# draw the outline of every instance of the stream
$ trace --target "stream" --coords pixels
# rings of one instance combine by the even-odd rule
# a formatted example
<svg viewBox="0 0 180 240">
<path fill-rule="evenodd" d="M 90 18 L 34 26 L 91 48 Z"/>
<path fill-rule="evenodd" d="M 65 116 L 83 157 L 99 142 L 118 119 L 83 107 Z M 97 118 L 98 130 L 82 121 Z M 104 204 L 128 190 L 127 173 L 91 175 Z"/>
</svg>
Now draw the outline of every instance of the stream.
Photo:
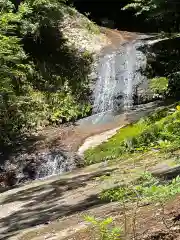
<svg viewBox="0 0 180 240">
<path fill-rule="evenodd" d="M 33 179 L 41 179 L 73 170 L 76 166 L 76 158 L 82 157 L 85 150 L 98 145 L 112 136 L 123 126 L 129 122 L 133 122 L 153 111 L 160 103 L 158 102 L 151 103 L 134 106 L 134 98 L 136 91 L 136 85 L 148 82 L 146 78 L 142 73 L 146 66 L 146 55 L 140 50 L 142 46 L 147 45 L 147 39 L 151 36 L 138 35 L 136 39 L 134 40 L 122 43 L 114 49 L 109 46 L 102 51 L 98 59 L 98 62 L 96 70 L 97 79 L 93 87 L 93 93 L 92 97 L 93 101 L 93 114 L 76 122 L 76 136 L 75 141 L 77 141 L 76 157 L 70 153 L 64 152 L 60 150 L 35 153 L 29 156 L 28 153 L 20 154 L 15 161 L 19 164 L 18 169 L 18 179 L 24 179 L 28 178 Z M 78 142 L 78 136 L 82 139 Z M 24 166 L 21 163 L 27 162 Z"/>
<path fill-rule="evenodd" d="M 103 50 L 99 57 L 96 71 L 97 73 L 97 79 L 93 89 L 93 114 L 89 117 L 82 119 L 77 122 L 77 126 L 80 130 L 80 135 L 83 135 L 87 128 L 91 130 L 89 135 L 79 147 L 77 152 L 79 156 L 83 156 L 84 151 L 91 147 L 97 146 L 98 145 L 112 136 L 123 126 L 129 122 L 133 122 L 153 111 L 160 103 L 158 102 L 134 106 L 134 97 L 137 85 L 148 82 L 146 78 L 142 73 L 146 67 L 146 56 L 140 49 L 146 44 L 149 36 L 143 35 L 139 35 L 137 39 L 121 44 L 115 49 L 108 48 Z M 49 156 L 49 160 L 43 165 L 43 169 L 48 169 L 45 171 L 40 171 L 45 174 L 40 173 L 44 177 L 59 174 L 65 171 L 70 171 L 77 166 L 75 165 L 72 160 L 62 158 L 64 157 L 58 155 L 53 158 Z M 104 129 L 96 134 L 96 130 L 102 128 Z"/>
</svg>

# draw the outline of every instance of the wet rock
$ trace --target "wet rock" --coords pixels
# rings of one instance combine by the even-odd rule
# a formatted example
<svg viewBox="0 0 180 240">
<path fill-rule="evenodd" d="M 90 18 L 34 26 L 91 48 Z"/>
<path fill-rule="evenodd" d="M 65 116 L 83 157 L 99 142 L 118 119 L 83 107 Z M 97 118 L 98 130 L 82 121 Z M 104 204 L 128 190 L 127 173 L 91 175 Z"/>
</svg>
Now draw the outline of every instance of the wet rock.
<svg viewBox="0 0 180 240">
<path fill-rule="evenodd" d="M 13 186 L 16 185 L 17 181 L 18 182 L 17 174 L 15 170 L 10 170 L 12 171 L 8 171 L 5 175 L 5 185 L 9 186 Z"/>
<path fill-rule="evenodd" d="M 33 160 L 26 165 L 25 166 L 22 171 L 23 171 L 23 172 L 25 179 L 29 179 L 34 180 L 36 179 L 38 174 L 37 171 L 37 165 L 35 161 L 36 160 Z"/>
<path fill-rule="evenodd" d="M 18 181 L 18 171 L 17 166 L 9 161 L 7 161 L 4 167 L 4 171 L 3 174 L 4 178 L 4 182 L 5 186 L 14 186 Z"/>
<path fill-rule="evenodd" d="M 73 160 L 74 158 L 74 163 L 78 169 L 79 168 L 84 167 L 84 160 L 83 156 L 78 155 L 80 154 L 74 153 L 72 155 Z"/>
<path fill-rule="evenodd" d="M 18 181 L 17 175 L 16 171 L 11 170 L 7 172 L 4 172 L 0 173 L 0 185 L 1 187 L 12 186 L 16 185 L 16 184 Z"/>
<path fill-rule="evenodd" d="M 83 161 L 77 154 L 63 151 L 58 149 L 50 150 L 46 150 L 33 153 L 21 153 L 12 157 L 11 159 L 5 162 L 5 166 L 0 168 L 0 186 L 13 186 L 19 183 L 24 183 L 28 181 L 46 177 L 59 174 L 73 170 L 77 166 L 83 166 Z"/>
<path fill-rule="evenodd" d="M 166 164 L 160 164 L 156 166 L 150 170 L 153 176 L 161 178 L 168 180 L 170 180 L 178 176 L 179 174 L 180 176 L 180 167 L 179 165 L 175 166 L 172 167 Z"/>
<path fill-rule="evenodd" d="M 115 24 L 114 21 L 107 18 L 102 18 L 101 20 L 100 18 L 101 24 L 101 25 L 106 27 L 113 28 L 114 28 Z"/>
</svg>

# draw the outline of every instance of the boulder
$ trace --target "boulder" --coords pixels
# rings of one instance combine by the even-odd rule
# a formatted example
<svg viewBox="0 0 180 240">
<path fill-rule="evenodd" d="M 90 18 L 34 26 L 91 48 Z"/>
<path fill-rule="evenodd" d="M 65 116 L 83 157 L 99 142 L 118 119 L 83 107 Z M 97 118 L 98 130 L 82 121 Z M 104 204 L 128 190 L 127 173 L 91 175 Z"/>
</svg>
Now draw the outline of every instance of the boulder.
<svg viewBox="0 0 180 240">
<path fill-rule="evenodd" d="M 169 164 L 160 164 L 154 167 L 155 168 L 150 169 L 151 174 L 155 177 L 162 178 L 166 180 L 170 180 L 178 176 L 179 174 L 180 176 L 180 165 L 172 166 L 167 165 Z"/>
</svg>

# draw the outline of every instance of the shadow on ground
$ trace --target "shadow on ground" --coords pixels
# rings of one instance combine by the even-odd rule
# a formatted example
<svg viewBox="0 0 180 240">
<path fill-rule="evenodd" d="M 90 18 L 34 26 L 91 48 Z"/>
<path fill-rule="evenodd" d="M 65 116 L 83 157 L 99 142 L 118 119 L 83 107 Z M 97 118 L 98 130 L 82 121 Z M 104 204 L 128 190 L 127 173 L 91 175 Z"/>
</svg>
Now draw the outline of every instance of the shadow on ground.
<svg viewBox="0 0 180 240">
<path fill-rule="evenodd" d="M 71 215 L 75 213 L 83 211 L 95 206 L 104 204 L 104 202 L 98 198 L 97 194 L 93 194 L 93 190 L 89 192 L 82 188 L 86 187 L 88 182 L 93 182 L 95 178 L 104 175 L 109 175 L 111 171 L 117 170 L 115 168 L 110 170 L 104 170 L 96 172 L 89 174 L 77 176 L 70 179 L 63 179 L 44 184 L 40 186 L 34 187 L 24 190 L 20 190 L 16 193 L 8 195 L 0 204 L 5 206 L 5 204 L 14 204 L 15 208 L 17 204 L 22 204 L 19 209 L 0 219 L 0 224 L 1 230 L 0 235 L 3 240 L 9 239 L 10 236 L 14 236 L 19 232 L 17 231 L 25 230 L 31 227 L 42 224 L 48 224 L 49 221 L 52 221 L 62 217 Z"/>
</svg>

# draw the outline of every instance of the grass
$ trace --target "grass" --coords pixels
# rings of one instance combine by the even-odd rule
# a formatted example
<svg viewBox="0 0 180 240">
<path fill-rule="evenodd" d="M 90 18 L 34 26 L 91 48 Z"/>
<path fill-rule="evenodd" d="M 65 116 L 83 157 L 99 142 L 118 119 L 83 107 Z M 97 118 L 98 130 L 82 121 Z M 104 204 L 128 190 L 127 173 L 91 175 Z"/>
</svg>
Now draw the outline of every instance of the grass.
<svg viewBox="0 0 180 240">
<path fill-rule="evenodd" d="M 88 165 L 99 162 L 109 160 L 123 158 L 128 154 L 130 158 L 131 153 L 136 153 L 148 151 L 152 149 L 160 149 L 163 151 L 169 151 L 179 148 L 180 138 L 179 128 L 180 126 L 180 111 L 175 110 L 175 105 L 173 105 L 173 108 L 162 108 L 158 110 L 153 114 L 140 120 L 137 123 L 129 125 L 123 128 L 107 142 L 105 142 L 98 146 L 90 149 L 85 152 L 85 164 Z"/>
<path fill-rule="evenodd" d="M 109 161 L 109 164 L 116 165 L 118 170 L 107 179 L 106 177 L 98 179 L 104 181 L 104 188 L 99 195 L 100 199 L 111 202 L 114 201 L 119 201 L 121 208 L 121 236 L 113 235 L 114 229 L 104 225 L 110 219 L 98 220 L 92 217 L 89 218 L 93 228 L 92 235 L 95 236 L 96 230 L 99 234 L 96 239 L 100 240 L 109 239 L 115 240 L 120 238 L 122 236 L 125 240 L 129 230 L 135 240 L 137 236 L 137 224 L 142 216 L 138 214 L 142 206 L 153 204 L 157 207 L 158 215 L 156 221 L 160 223 L 171 233 L 173 232 L 174 223 L 170 223 L 168 217 L 165 213 L 166 204 L 180 193 L 180 178 L 179 176 L 170 181 L 155 178 L 146 170 L 158 163 L 162 163 L 169 166 L 174 166 L 179 163 L 180 143 L 180 134 L 179 130 L 180 126 L 180 108 L 170 107 L 158 110 L 153 114 L 140 120 L 136 123 L 127 126 L 122 129 L 108 141 L 95 148 L 88 150 L 85 154 L 86 163 L 89 164 L 102 161 L 108 159 L 113 159 L 113 161 Z M 106 188 L 109 180 L 109 188 Z M 112 181 L 115 185 L 111 185 Z M 132 213 L 129 215 L 129 210 Z"/>
<path fill-rule="evenodd" d="M 84 26 L 88 31 L 89 32 L 93 34 L 98 34 L 96 35 L 100 34 L 100 30 L 99 26 L 95 24 L 95 23 L 91 21 L 85 20 L 83 26 L 84 24 Z"/>
<path fill-rule="evenodd" d="M 169 218 L 165 212 L 167 202 L 174 199 L 180 192 L 180 177 L 178 176 L 170 181 L 163 181 L 159 179 L 154 177 L 148 172 L 144 172 L 140 177 L 133 182 L 109 189 L 103 190 L 100 195 L 99 194 L 100 199 L 112 202 L 113 201 L 119 201 L 121 208 L 121 223 L 120 227 L 109 226 L 114 220 L 110 217 L 102 220 L 96 219 L 93 217 L 89 216 L 85 219 L 91 224 L 91 233 L 94 238 L 92 239 L 103 240 L 114 240 L 121 239 L 122 235 L 123 239 L 127 239 L 128 232 L 131 232 L 132 239 L 138 239 L 137 224 L 142 217 L 139 213 L 141 208 L 146 205 L 155 204 L 156 208 L 157 214 L 156 224 L 161 223 L 169 232 L 173 233 L 173 228 L 176 224 L 169 222 Z"/>
<path fill-rule="evenodd" d="M 150 85 L 150 89 L 151 89 L 153 93 L 158 94 L 165 94 L 168 89 L 168 79 L 165 77 L 157 77 L 152 79 L 151 78 Z"/>
</svg>

